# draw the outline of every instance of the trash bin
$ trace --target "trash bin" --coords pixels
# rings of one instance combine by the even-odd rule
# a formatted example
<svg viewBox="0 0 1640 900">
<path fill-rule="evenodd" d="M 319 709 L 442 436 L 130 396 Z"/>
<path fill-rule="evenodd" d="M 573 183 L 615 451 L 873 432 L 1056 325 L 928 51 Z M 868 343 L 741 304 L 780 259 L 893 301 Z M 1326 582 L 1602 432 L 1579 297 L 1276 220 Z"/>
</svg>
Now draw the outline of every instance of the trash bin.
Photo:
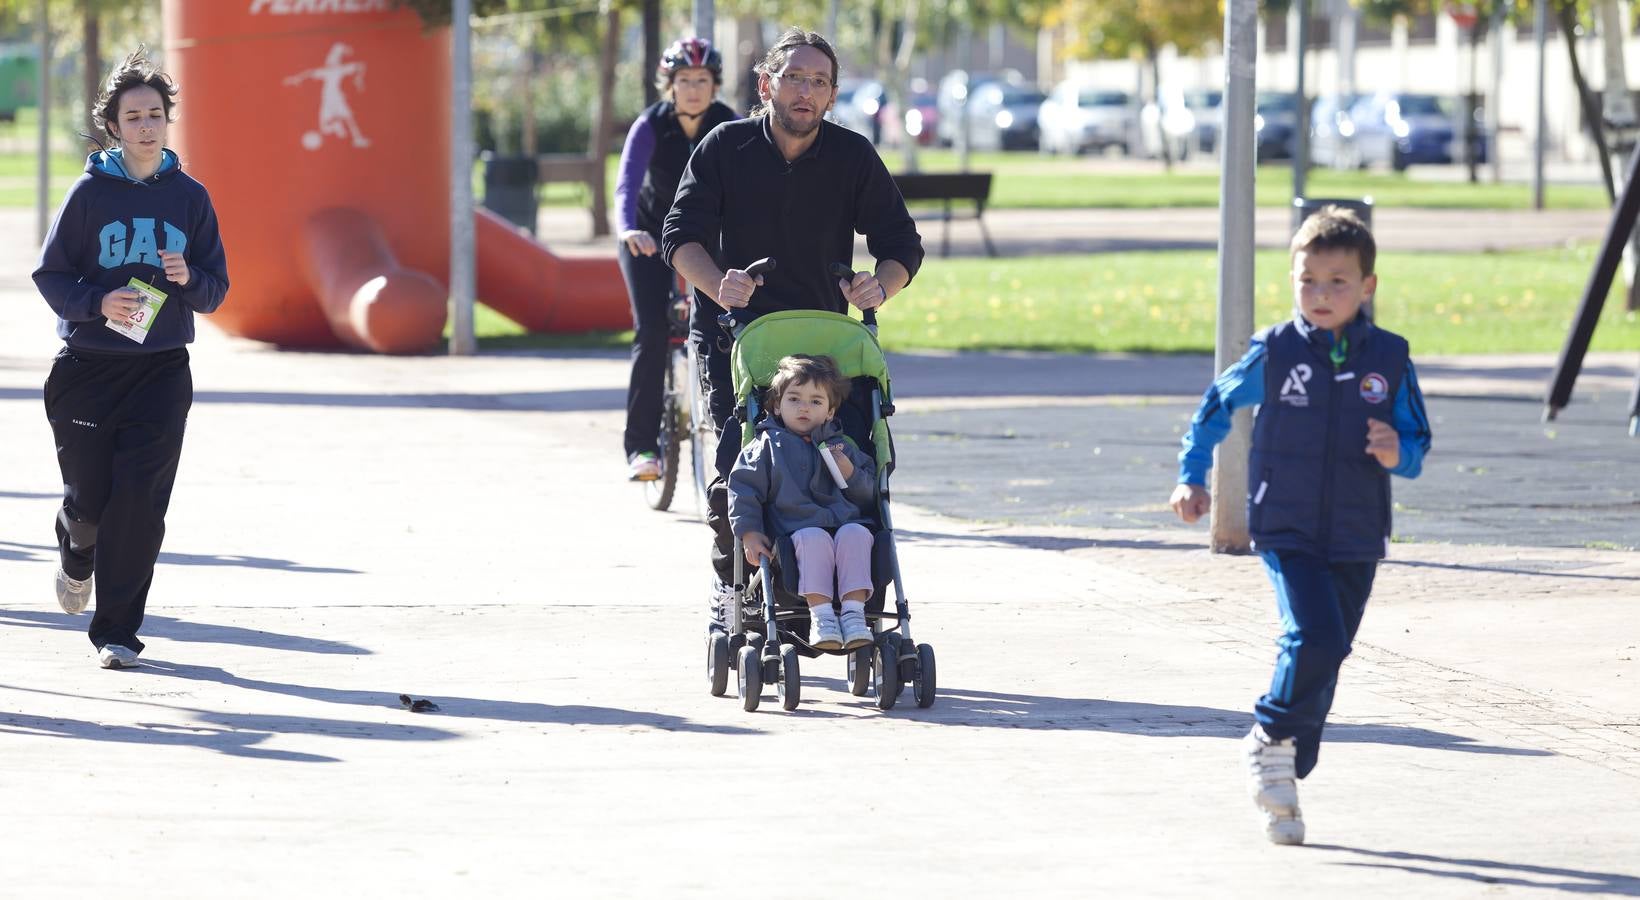
<svg viewBox="0 0 1640 900">
<path fill-rule="evenodd" d="M 484 164 L 484 193 L 482 205 L 517 226 L 526 229 L 533 235 L 536 230 L 538 203 L 536 191 L 538 170 L 536 159 L 529 157 L 502 157 L 487 151 L 479 156 Z"/>
<path fill-rule="evenodd" d="M 1358 200 L 1337 198 L 1294 198 L 1292 202 L 1294 211 L 1292 230 L 1296 231 L 1308 217 L 1326 206 L 1333 205 L 1348 209 L 1356 213 L 1371 231 L 1373 199 L 1369 196 Z"/>
</svg>

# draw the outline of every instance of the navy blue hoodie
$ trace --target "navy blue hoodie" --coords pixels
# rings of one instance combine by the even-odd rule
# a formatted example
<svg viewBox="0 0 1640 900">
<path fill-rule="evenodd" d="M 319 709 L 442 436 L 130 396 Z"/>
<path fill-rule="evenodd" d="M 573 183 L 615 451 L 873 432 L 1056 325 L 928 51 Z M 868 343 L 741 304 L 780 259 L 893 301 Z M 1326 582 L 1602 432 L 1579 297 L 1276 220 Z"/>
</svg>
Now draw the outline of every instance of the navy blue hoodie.
<svg viewBox="0 0 1640 900">
<path fill-rule="evenodd" d="M 183 172 L 175 152 L 164 148 L 159 171 L 141 182 L 126 174 L 119 151 L 99 151 L 89 156 L 85 172 L 71 187 L 43 247 L 40 265 L 32 276 L 40 292 L 58 316 L 57 333 L 71 347 L 99 353 L 132 354 L 154 353 L 181 347 L 194 339 L 193 312 L 211 313 L 220 306 L 228 289 L 227 269 L 214 209 L 204 186 Z M 110 291 L 127 285 L 133 275 L 168 295 L 144 342 L 140 344 L 107 327 L 100 310 L 102 298 Z M 166 279 L 159 250 L 183 254 L 191 273 L 185 288 Z"/>
</svg>

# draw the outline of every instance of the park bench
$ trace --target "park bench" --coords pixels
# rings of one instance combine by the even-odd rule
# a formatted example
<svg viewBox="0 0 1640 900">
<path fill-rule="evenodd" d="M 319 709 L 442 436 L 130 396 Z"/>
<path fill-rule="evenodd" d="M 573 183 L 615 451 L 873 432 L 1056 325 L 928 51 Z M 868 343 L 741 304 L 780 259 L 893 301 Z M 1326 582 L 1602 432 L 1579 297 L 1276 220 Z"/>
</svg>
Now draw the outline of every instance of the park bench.
<svg viewBox="0 0 1640 900">
<path fill-rule="evenodd" d="M 606 195 L 606 170 L 601 160 L 587 154 L 543 154 L 537 156 L 538 183 L 543 185 L 554 182 L 580 183 L 585 185 L 591 202 L 589 211 L 591 215 L 594 238 L 609 235 Z"/>
<path fill-rule="evenodd" d="M 903 198 L 909 206 L 921 202 L 938 202 L 943 204 L 942 215 L 943 227 L 941 245 L 941 256 L 949 256 L 949 232 L 954 201 L 974 201 L 973 218 L 978 225 L 988 256 L 998 256 L 983 222 L 983 214 L 990 192 L 992 172 L 942 172 L 938 173 L 904 173 L 893 176 Z"/>
</svg>

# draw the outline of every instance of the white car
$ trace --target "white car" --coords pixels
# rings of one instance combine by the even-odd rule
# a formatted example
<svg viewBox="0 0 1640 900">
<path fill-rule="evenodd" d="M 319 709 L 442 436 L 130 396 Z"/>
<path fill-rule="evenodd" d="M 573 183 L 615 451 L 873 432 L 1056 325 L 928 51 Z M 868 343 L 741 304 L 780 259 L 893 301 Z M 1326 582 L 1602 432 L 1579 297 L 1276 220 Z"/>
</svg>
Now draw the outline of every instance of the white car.
<svg viewBox="0 0 1640 900">
<path fill-rule="evenodd" d="M 1074 154 L 1117 147 L 1125 154 L 1131 152 L 1138 139 L 1139 105 L 1131 94 L 1123 91 L 1102 89 L 1088 84 L 1065 82 L 1056 87 L 1039 108 L 1040 148 L 1045 153 Z"/>
</svg>

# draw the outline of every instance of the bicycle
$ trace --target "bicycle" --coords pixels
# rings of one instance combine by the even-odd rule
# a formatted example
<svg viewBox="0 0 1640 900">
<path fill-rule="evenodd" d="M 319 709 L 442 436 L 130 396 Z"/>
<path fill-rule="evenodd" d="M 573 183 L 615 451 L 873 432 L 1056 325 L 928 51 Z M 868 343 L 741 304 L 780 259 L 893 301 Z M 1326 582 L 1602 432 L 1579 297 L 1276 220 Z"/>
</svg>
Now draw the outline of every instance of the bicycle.
<svg viewBox="0 0 1640 900">
<path fill-rule="evenodd" d="M 665 374 L 657 456 L 661 472 L 659 478 L 644 483 L 645 499 L 650 508 L 661 512 L 669 509 L 675 495 L 682 456 L 681 444 L 686 440 L 690 443 L 690 460 L 695 492 L 696 514 L 704 520 L 705 502 L 710 456 L 717 439 L 702 382 L 704 362 L 689 339 L 689 323 L 693 300 L 691 290 L 680 280 L 675 284 L 671 299 L 669 322 L 669 362 Z"/>
</svg>

